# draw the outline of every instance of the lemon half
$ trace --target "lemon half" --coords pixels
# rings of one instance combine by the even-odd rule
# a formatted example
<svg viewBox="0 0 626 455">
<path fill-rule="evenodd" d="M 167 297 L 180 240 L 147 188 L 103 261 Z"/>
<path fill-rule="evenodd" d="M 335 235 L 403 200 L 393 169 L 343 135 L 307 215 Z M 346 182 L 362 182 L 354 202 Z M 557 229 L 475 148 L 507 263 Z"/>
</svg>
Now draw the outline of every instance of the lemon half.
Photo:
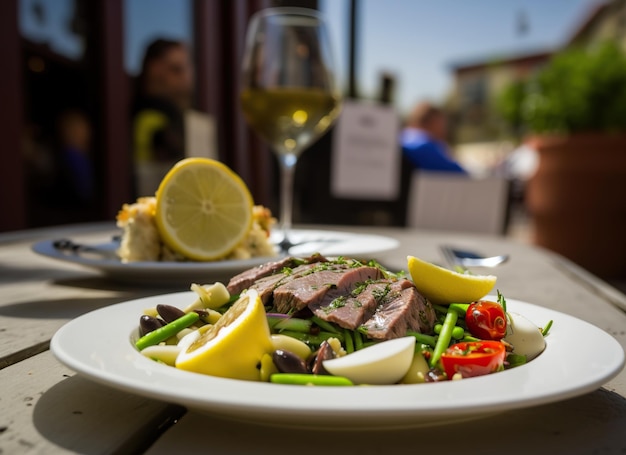
<svg viewBox="0 0 626 455">
<path fill-rule="evenodd" d="M 458 273 L 408 255 L 408 268 L 413 281 L 418 291 L 425 297 L 433 303 L 439 304 L 462 303 L 471 303 L 487 295 L 495 285 L 497 277 L 492 275 L 471 275 Z"/>
<path fill-rule="evenodd" d="M 264 306 L 256 291 L 248 290 L 222 316 L 217 323 L 202 333 L 198 331 L 192 333 L 183 339 L 179 344 L 182 348 L 176 360 L 176 367 L 188 371 L 227 378 L 247 380 L 260 380 L 260 371 L 259 366 L 264 355 L 274 352 Z M 193 335 L 194 339 L 190 340 L 186 338 Z"/>
<path fill-rule="evenodd" d="M 240 177 L 225 165 L 215 160 L 203 158 L 188 158 L 177 163 L 163 179 L 156 193 L 156 209 L 155 220 L 163 241 L 173 250 L 188 258 L 200 261 L 217 260 L 229 254 L 243 239 L 250 229 L 252 221 L 253 200 L 247 187 Z"/>
</svg>

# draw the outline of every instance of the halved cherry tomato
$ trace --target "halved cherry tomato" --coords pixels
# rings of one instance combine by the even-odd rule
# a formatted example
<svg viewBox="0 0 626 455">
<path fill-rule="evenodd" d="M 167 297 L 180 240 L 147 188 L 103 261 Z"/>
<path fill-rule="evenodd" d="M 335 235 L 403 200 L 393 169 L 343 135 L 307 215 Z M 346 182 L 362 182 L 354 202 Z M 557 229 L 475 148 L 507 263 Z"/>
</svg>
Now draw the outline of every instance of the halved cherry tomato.
<svg viewBox="0 0 626 455">
<path fill-rule="evenodd" d="M 506 351 L 504 344 L 498 341 L 478 341 L 476 342 L 460 342 L 449 347 L 441 356 L 441 363 L 448 378 L 451 380 L 455 373 L 460 373 L 463 378 L 489 374 L 500 369 L 503 365 L 505 359 Z"/>
<path fill-rule="evenodd" d="M 506 335 L 507 323 L 505 313 L 502 306 L 497 303 L 489 301 L 478 301 L 469 305 L 466 314 L 465 319 L 467 327 L 473 336 L 485 340 L 500 340 Z"/>
</svg>

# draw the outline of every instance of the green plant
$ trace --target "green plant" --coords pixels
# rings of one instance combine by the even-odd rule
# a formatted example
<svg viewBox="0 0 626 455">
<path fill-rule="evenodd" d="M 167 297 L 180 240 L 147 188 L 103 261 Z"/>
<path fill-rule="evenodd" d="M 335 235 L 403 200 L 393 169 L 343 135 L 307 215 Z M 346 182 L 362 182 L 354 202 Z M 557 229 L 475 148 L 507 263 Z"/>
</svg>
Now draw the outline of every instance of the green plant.
<svg viewBox="0 0 626 455">
<path fill-rule="evenodd" d="M 569 49 L 559 53 L 533 78 L 525 82 L 516 81 L 507 87 L 498 97 L 498 110 L 518 133 L 521 128 L 537 133 L 552 132 L 569 133 L 589 131 L 626 131 L 626 56 L 615 43 L 605 43 L 588 50 L 580 49 Z"/>
</svg>

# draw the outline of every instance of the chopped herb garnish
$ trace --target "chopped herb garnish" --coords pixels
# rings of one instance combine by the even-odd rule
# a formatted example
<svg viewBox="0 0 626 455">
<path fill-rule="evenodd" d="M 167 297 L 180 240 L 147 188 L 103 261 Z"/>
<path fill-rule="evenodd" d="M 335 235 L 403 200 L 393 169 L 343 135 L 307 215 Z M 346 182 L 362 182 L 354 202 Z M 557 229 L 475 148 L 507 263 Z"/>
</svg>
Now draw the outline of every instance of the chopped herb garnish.
<svg viewBox="0 0 626 455">
<path fill-rule="evenodd" d="M 507 310 L 506 305 L 506 301 L 504 297 L 500 292 L 501 291 L 497 290 L 497 302 L 502 306 L 505 313 L 506 313 Z"/>
<path fill-rule="evenodd" d="M 363 263 L 355 259 L 353 259 L 351 264 L 351 268 L 356 268 L 360 267 L 364 265 Z"/>
<path fill-rule="evenodd" d="M 332 311 L 345 306 L 347 298 L 346 296 L 340 296 L 331 301 L 331 303 L 323 310 L 327 313 L 331 312 Z"/>
<path fill-rule="evenodd" d="M 369 285 L 375 283 L 375 281 L 370 279 L 367 280 L 363 282 L 357 282 L 355 287 L 351 292 L 351 296 L 355 297 L 362 293 Z"/>
<path fill-rule="evenodd" d="M 390 285 L 388 284 L 383 288 L 378 288 L 372 291 L 372 294 L 377 302 L 381 301 L 386 297 L 390 290 Z"/>
</svg>

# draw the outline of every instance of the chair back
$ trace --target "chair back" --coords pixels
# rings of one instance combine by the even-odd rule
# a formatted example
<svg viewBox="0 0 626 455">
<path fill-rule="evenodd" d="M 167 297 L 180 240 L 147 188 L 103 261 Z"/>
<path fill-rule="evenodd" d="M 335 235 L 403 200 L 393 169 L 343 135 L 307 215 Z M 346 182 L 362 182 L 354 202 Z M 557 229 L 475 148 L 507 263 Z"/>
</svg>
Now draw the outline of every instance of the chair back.
<svg viewBox="0 0 626 455">
<path fill-rule="evenodd" d="M 508 216 L 510 182 L 504 178 L 492 177 L 478 179 L 459 174 L 416 171 L 412 174 L 409 192 L 407 214 L 407 224 L 412 227 L 437 230 L 472 232 L 502 235 L 506 232 Z"/>
</svg>

